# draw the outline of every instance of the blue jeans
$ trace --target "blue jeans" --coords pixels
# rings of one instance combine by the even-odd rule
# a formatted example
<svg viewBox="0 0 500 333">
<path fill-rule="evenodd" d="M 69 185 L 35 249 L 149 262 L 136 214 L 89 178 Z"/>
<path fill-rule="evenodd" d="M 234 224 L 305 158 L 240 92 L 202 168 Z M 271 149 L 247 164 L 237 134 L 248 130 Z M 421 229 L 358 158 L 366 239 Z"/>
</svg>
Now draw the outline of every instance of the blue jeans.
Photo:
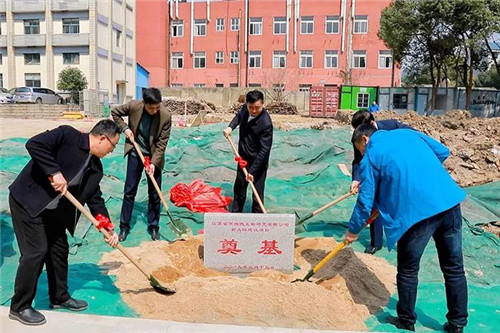
<svg viewBox="0 0 500 333">
<path fill-rule="evenodd" d="M 144 166 L 139 156 L 132 152 L 128 154 L 126 181 L 125 180 L 124 194 L 120 220 L 120 229 L 128 232 L 130 229 L 130 222 L 134 205 L 135 199 L 144 168 Z M 160 209 L 160 198 L 149 177 L 146 175 L 148 183 L 148 194 L 149 198 L 148 209 L 148 229 L 150 230 L 159 228 Z M 155 167 L 154 177 L 161 190 L 161 170 Z"/>
<path fill-rule="evenodd" d="M 448 312 L 446 316 L 449 323 L 457 327 L 465 327 L 467 323 L 467 305 L 468 301 L 467 284 L 464 272 L 462 249 L 462 234 L 461 230 L 462 220 L 460 204 L 450 209 L 415 224 L 404 234 L 397 244 L 397 285 L 399 299 L 397 305 L 397 313 L 401 322 L 411 324 L 416 322 L 415 306 L 417 293 L 418 277 L 421 256 L 431 237 L 435 240 L 441 270 L 444 277 Z"/>
</svg>

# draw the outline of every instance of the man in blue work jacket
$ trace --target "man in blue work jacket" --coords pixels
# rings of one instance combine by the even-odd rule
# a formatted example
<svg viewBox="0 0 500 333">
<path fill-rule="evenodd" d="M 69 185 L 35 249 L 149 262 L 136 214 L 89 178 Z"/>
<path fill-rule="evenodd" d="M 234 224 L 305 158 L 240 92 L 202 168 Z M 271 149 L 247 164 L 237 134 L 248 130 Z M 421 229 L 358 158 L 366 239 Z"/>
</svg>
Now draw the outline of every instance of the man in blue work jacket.
<svg viewBox="0 0 500 333">
<path fill-rule="evenodd" d="M 362 124 L 368 124 L 377 129 L 384 130 L 392 130 L 405 128 L 409 129 L 413 129 L 413 128 L 394 119 L 389 119 L 376 121 L 372 113 L 365 109 L 362 109 L 353 114 L 351 122 L 353 129 L 355 129 Z M 370 245 L 366 247 L 364 252 L 370 254 L 374 254 L 382 248 L 383 242 L 383 233 L 382 224 L 379 218 L 376 218 L 370 225 Z M 361 153 L 353 143 L 354 159 L 352 163 L 352 175 L 351 192 L 358 192 L 360 180 L 359 164 L 360 164 L 362 157 Z"/>
<path fill-rule="evenodd" d="M 358 198 L 351 217 L 345 239 L 347 243 L 354 242 L 369 217 L 373 206 L 378 209 L 386 236 L 388 249 L 392 250 L 397 242 L 397 285 L 399 299 L 397 305 L 398 318 L 394 323 L 398 328 L 413 331 L 416 320 L 415 306 L 417 293 L 419 265 L 422 254 L 431 237 L 434 239 L 445 282 L 448 312 L 445 330 L 449 332 L 462 332 L 467 323 L 467 284 L 464 272 L 462 250 L 461 226 L 462 222 L 460 204 L 465 199 L 465 192 L 455 183 L 442 164 L 449 155 L 449 149 L 430 137 L 419 132 L 405 129 L 389 131 L 377 130 L 372 126 L 363 123 L 354 132 L 352 141 L 364 156 L 360 164 L 360 185 Z"/>
</svg>

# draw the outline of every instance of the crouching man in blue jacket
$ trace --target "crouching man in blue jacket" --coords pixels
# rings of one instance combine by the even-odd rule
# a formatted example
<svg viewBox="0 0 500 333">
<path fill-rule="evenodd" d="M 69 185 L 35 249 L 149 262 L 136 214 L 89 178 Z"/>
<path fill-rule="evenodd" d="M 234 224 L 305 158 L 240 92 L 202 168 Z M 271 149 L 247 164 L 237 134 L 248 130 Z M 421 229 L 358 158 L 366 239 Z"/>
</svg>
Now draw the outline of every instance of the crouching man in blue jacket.
<svg viewBox="0 0 500 333">
<path fill-rule="evenodd" d="M 350 219 L 345 241 L 350 243 L 356 240 L 374 206 L 378 209 L 387 239 L 387 244 L 389 251 L 397 245 L 397 286 L 399 299 L 397 305 L 398 318 L 393 322 L 397 328 L 413 331 L 416 320 L 415 306 L 417 293 L 419 265 L 422 254 L 431 237 L 435 240 L 441 269 L 444 274 L 448 312 L 446 316 L 448 320 L 444 328 L 447 332 L 462 332 L 467 323 L 467 285 L 463 264 L 461 226 L 462 222 L 460 204 L 465 199 L 465 192 L 455 183 L 442 164 L 449 155 L 449 149 L 432 138 L 419 132 L 406 129 L 387 131 L 377 130 L 372 126 L 363 123 L 354 132 L 352 141 L 363 155 L 360 165 L 360 186 L 357 201 Z"/>
</svg>

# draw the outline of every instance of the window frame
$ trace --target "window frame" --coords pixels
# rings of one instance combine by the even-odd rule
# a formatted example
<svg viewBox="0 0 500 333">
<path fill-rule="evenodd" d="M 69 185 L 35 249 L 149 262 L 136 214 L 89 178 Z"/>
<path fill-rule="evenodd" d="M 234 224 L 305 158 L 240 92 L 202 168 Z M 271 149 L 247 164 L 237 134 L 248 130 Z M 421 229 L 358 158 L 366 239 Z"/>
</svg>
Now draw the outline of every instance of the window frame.
<svg viewBox="0 0 500 333">
<path fill-rule="evenodd" d="M 184 67 L 184 53 L 182 52 L 171 52 L 171 68 L 174 69 L 183 69 Z M 179 59 L 181 61 L 181 65 L 179 68 Z M 173 65 L 176 64 L 175 66 Z"/>
<path fill-rule="evenodd" d="M 194 52 L 193 59 L 193 69 L 205 69 L 206 67 L 206 52 Z M 200 67 L 196 67 L 196 65 L 197 59 L 200 65 L 202 60 L 203 62 L 204 67 L 198 66 Z"/>
<path fill-rule="evenodd" d="M 287 56 L 286 51 L 273 51 L 273 55 L 272 68 L 286 68 L 287 59 L 286 58 Z M 277 59 L 279 62 L 279 66 L 274 66 L 276 65 L 275 62 Z M 283 66 L 281 66 L 281 60 L 285 61 L 284 62 Z"/>
<path fill-rule="evenodd" d="M 273 17 L 273 35 L 286 35 L 287 31 L 287 22 L 286 17 Z M 276 32 L 276 28 L 278 27 L 278 32 Z M 284 24 L 284 29 L 282 29 L 283 27 Z"/>
<path fill-rule="evenodd" d="M 262 51 L 249 51 L 248 62 L 248 67 L 251 68 L 262 68 Z M 253 58 L 254 62 L 254 66 L 251 66 L 251 62 Z M 259 66 L 255 66 L 255 62 L 256 64 L 258 61 Z M 252 54 L 253 53 L 255 54 Z"/>
<path fill-rule="evenodd" d="M 314 54 L 312 50 L 304 50 L 299 52 L 299 68 L 304 69 L 310 69 L 314 68 Z M 306 59 L 306 63 L 307 63 L 307 59 L 311 58 L 311 66 L 302 66 L 302 62 L 303 58 Z"/>
<path fill-rule="evenodd" d="M 338 68 L 338 58 L 339 52 L 336 50 L 325 50 L 324 57 L 324 68 L 327 69 L 334 69 Z M 335 66 L 327 66 L 327 64 L 328 58 L 335 59 Z M 330 51 L 330 55 L 329 53 Z"/>
<path fill-rule="evenodd" d="M 310 35 L 314 34 L 314 16 L 301 16 L 300 19 L 300 34 L 305 35 Z M 307 32 L 303 32 L 303 28 L 306 27 Z M 308 31 L 311 26 L 311 32 Z"/>
<path fill-rule="evenodd" d="M 207 36 L 207 20 L 205 19 L 196 19 L 194 22 L 194 37 L 202 37 Z M 203 32 L 203 34 L 200 34 L 200 32 Z"/>
<path fill-rule="evenodd" d="M 256 36 L 262 35 L 263 33 L 263 18 L 261 17 L 254 17 L 249 19 L 249 35 Z M 258 30 L 258 33 L 256 33 L 256 30 Z"/>
<path fill-rule="evenodd" d="M 184 24 L 183 20 L 173 20 L 171 26 L 171 36 L 174 38 L 179 38 L 184 36 Z M 174 34 L 174 29 L 175 27 L 176 34 Z M 179 30 L 180 27 L 180 32 Z"/>
</svg>

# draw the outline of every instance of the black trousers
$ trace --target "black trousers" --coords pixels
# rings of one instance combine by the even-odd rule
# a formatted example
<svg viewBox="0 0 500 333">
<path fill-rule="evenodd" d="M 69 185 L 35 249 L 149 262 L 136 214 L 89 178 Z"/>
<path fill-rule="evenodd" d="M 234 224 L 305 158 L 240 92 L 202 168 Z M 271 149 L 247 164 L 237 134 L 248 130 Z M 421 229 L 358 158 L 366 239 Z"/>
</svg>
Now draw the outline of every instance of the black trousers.
<svg viewBox="0 0 500 333">
<path fill-rule="evenodd" d="M 9 202 L 14 230 L 21 254 L 15 281 L 14 295 L 11 301 L 11 310 L 18 312 L 30 307 L 35 297 L 38 279 L 45 263 L 47 272 L 50 303 L 63 303 L 70 298 L 67 285 L 68 273 L 68 254 L 69 248 L 66 233 L 67 219 L 68 215 L 63 213 L 58 209 L 45 211 L 38 217 L 32 218 L 18 202 L 10 195 Z"/>
<path fill-rule="evenodd" d="M 236 179 L 234 185 L 234 197 L 233 202 L 231 208 L 231 212 L 242 213 L 245 204 L 247 193 L 248 183 L 245 178 L 245 176 L 241 168 L 237 167 L 237 172 Z M 263 203 L 264 203 L 264 194 L 265 182 L 267 175 L 267 165 L 263 170 L 253 175 L 254 177 L 254 185 Z M 252 213 L 263 213 L 254 195 L 253 196 L 252 209 Z"/>
</svg>

